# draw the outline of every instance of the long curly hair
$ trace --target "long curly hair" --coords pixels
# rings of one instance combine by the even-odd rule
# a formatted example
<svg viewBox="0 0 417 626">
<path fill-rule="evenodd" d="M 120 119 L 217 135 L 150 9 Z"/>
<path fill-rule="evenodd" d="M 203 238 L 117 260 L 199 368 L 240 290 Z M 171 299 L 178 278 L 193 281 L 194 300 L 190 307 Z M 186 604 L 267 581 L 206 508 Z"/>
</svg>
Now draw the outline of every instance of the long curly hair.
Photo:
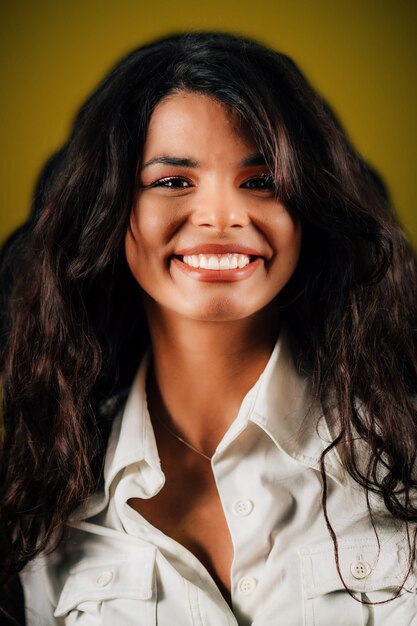
<svg viewBox="0 0 417 626">
<path fill-rule="evenodd" d="M 417 275 L 414 256 L 394 216 L 386 194 L 371 169 L 353 149 L 332 112 L 289 58 L 252 41 L 224 33 L 182 33 L 151 43 L 132 52 L 113 69 L 79 111 L 69 139 L 42 186 L 35 218 L 12 242 L 3 263 L 0 362 L 4 417 L 0 475 L 1 497 L 1 569 L 7 576 L 19 571 L 41 551 L 58 547 L 68 515 L 100 486 L 108 433 L 119 403 L 115 401 L 110 412 L 101 410 L 108 397 L 121 398 L 131 383 L 140 357 L 150 341 L 140 291 L 128 268 L 123 251 L 147 126 L 154 107 L 168 94 L 180 90 L 211 95 L 238 113 L 245 121 L 274 178 L 277 195 L 301 223 L 303 231 L 302 257 L 292 278 L 279 296 L 281 313 L 298 340 L 312 376 L 315 392 L 327 412 L 338 415 L 335 436 L 327 451 L 337 445 L 347 471 L 368 495 L 376 493 L 389 513 L 412 529 L 417 520 L 415 471 L 417 447 L 416 390 Z M 366 463 L 354 444 L 358 437 L 368 446 Z M 326 476 L 322 465 L 323 506 L 326 513 Z"/>
</svg>

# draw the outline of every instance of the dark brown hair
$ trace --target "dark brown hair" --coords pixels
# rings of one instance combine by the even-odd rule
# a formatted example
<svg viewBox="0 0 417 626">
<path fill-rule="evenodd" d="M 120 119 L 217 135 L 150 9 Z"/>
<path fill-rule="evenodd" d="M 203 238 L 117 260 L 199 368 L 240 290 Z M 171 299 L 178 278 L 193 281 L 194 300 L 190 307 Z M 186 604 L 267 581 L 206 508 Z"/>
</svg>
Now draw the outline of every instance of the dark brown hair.
<svg viewBox="0 0 417 626">
<path fill-rule="evenodd" d="M 6 575 L 18 571 L 41 550 L 57 547 L 68 514 L 99 487 L 109 429 L 119 403 L 107 412 L 102 409 L 108 397 L 123 398 L 149 339 L 139 288 L 128 270 L 123 245 L 131 209 L 138 166 L 150 116 L 158 101 L 177 89 L 212 95 L 234 110 L 245 120 L 275 179 L 276 193 L 303 225 L 303 245 L 298 269 L 279 297 L 282 314 L 297 337 L 313 377 L 315 390 L 327 411 L 338 416 L 333 446 L 337 445 L 348 473 L 369 493 L 377 494 L 391 515 L 414 529 L 417 520 L 415 467 L 417 444 L 415 393 L 417 386 L 416 351 L 416 272 L 413 254 L 372 171 L 354 150 L 329 109 L 289 58 L 246 39 L 218 33 L 191 33 L 172 36 L 135 50 L 117 65 L 80 110 L 69 139 L 43 187 L 36 218 L 11 244 L 4 281 L 0 367 L 4 397 L 4 437 L 1 460 L 1 566 Z M 359 436 L 370 452 L 364 464 L 353 443 Z M 323 505 L 326 512 L 326 476 L 322 467 Z"/>
</svg>

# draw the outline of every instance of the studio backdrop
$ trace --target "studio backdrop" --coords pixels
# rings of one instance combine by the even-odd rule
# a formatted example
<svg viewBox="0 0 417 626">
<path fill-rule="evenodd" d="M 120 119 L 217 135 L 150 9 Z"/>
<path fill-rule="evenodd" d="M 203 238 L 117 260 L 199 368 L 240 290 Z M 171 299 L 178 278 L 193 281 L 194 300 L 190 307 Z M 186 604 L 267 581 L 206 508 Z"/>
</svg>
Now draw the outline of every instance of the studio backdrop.
<svg viewBox="0 0 417 626">
<path fill-rule="evenodd" d="M 415 65 L 417 4 L 408 0 L 261 0 L 212 0 L 208 3 L 189 0 L 63 0 L 58 3 L 47 0 L 2 2 L 0 10 L 1 87 L 0 144 L 0 241 L 26 219 L 39 172 L 49 156 L 65 141 L 75 112 L 86 97 L 113 64 L 130 49 L 156 37 L 179 31 L 196 29 L 229 31 L 252 37 L 290 55 L 313 84 L 330 103 L 355 146 L 383 178 L 400 219 L 415 248 L 417 244 L 417 215 L 414 207 L 417 194 L 417 177 L 415 169 L 417 92 Z"/>
</svg>

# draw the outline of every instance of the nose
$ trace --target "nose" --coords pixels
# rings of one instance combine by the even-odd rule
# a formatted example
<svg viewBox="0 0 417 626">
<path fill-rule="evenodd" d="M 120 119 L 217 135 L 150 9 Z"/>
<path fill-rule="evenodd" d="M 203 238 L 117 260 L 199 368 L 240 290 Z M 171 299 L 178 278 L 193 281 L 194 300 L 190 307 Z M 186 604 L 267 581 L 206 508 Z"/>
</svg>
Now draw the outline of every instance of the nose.
<svg viewBox="0 0 417 626">
<path fill-rule="evenodd" d="M 204 227 L 221 232 L 233 228 L 243 228 L 249 224 L 250 219 L 243 200 L 238 193 L 227 193 L 219 189 L 201 195 L 198 199 L 195 198 L 196 203 L 192 211 L 191 220 L 194 225 L 200 227 Z"/>
</svg>

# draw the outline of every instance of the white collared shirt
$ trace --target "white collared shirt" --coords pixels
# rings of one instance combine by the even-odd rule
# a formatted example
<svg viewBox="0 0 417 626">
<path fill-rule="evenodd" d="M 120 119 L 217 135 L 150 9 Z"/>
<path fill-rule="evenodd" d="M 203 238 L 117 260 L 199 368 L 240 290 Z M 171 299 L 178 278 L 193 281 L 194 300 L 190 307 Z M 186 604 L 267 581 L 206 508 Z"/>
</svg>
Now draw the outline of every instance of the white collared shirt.
<svg viewBox="0 0 417 626">
<path fill-rule="evenodd" d="M 233 543 L 234 555 L 231 571 L 231 610 L 205 567 L 190 551 L 152 525 L 128 504 L 129 498 L 152 498 L 165 486 L 146 398 L 145 383 L 149 357 L 143 359 L 124 409 L 114 422 L 106 456 L 103 492 L 95 494 L 71 516 L 69 538 L 57 551 L 30 564 L 21 575 L 26 598 L 26 626 L 332 626 L 417 626 L 417 588 L 415 575 L 410 575 L 400 596 L 391 602 L 370 606 L 356 600 L 375 602 L 387 600 L 404 580 L 407 569 L 407 543 L 403 533 L 387 516 L 378 520 L 380 549 L 368 517 L 362 490 L 346 474 L 335 451 L 327 454 L 328 514 L 337 536 L 341 577 L 336 568 L 333 544 L 326 526 L 321 500 L 320 456 L 332 436 L 318 406 L 312 403 L 309 380 L 296 370 L 287 333 L 282 333 L 262 375 L 244 399 L 237 417 L 220 442 L 211 462 L 218 491 Z"/>
</svg>

